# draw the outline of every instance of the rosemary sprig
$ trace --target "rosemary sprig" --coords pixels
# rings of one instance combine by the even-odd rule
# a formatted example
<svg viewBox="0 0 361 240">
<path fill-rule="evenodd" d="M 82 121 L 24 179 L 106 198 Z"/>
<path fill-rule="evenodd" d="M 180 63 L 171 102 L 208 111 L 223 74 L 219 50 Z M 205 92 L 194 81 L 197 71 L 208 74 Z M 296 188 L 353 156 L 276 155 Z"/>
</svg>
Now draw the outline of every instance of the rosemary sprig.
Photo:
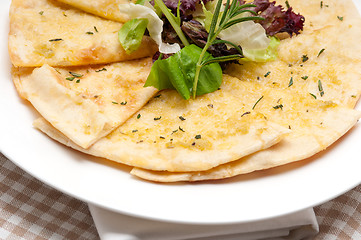
<svg viewBox="0 0 361 240">
<path fill-rule="evenodd" d="M 241 58 L 241 55 L 230 55 L 228 56 L 216 57 L 210 60 L 204 60 L 205 55 L 209 47 L 214 44 L 221 43 L 226 43 L 236 47 L 239 53 L 242 54 L 242 50 L 239 47 L 232 43 L 227 41 L 217 39 L 217 38 L 221 31 L 239 23 L 252 20 L 263 20 L 263 18 L 257 16 L 256 17 L 257 13 L 247 8 L 256 7 L 255 5 L 249 4 L 240 5 L 238 0 L 232 0 L 232 2 L 229 0 L 226 1 L 225 7 L 220 19 L 222 0 L 218 0 L 212 19 L 210 27 L 209 33 L 206 44 L 202 50 L 200 56 L 196 65 L 195 77 L 194 78 L 192 92 L 194 99 L 196 96 L 197 88 L 200 72 L 202 67 L 210 63 L 227 61 Z M 239 17 L 239 15 L 248 12 L 255 16 Z"/>
</svg>

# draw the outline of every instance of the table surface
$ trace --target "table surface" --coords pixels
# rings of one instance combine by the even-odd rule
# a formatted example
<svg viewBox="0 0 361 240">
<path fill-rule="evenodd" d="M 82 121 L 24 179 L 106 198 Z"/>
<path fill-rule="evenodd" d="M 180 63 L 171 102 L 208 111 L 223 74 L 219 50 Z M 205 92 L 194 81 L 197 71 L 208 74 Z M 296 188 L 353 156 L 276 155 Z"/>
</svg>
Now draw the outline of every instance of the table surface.
<svg viewBox="0 0 361 240">
<path fill-rule="evenodd" d="M 0 239 L 99 239 L 96 229 L 88 208 L 87 204 L 54 189 L 39 181 L 22 170 L 7 159 L 0 152 Z M 320 228 L 320 232 L 315 239 L 361 239 L 361 184 L 355 188 L 340 196 L 332 200 L 314 208 Z"/>
</svg>

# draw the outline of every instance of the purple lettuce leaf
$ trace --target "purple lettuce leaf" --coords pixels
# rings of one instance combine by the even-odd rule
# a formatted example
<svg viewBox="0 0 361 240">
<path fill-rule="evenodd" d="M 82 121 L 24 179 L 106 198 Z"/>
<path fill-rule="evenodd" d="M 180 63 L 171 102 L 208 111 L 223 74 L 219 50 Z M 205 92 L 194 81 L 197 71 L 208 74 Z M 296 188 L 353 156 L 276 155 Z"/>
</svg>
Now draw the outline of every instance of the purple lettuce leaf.
<svg viewBox="0 0 361 240">
<path fill-rule="evenodd" d="M 208 33 L 201 23 L 197 21 L 193 20 L 187 22 L 183 22 L 182 26 L 181 27 L 182 30 L 185 34 L 191 41 L 191 43 L 193 43 L 199 47 L 202 48 L 206 45 L 208 36 Z M 220 44 L 215 44 L 211 45 L 208 49 L 208 52 L 214 57 L 226 56 L 230 55 L 234 55 L 238 54 L 238 55 L 242 56 L 237 50 L 236 48 L 229 48 L 223 43 L 218 43 Z M 238 63 L 238 61 L 233 60 L 235 61 L 229 61 L 220 63 L 221 67 L 223 68 L 228 64 L 232 62 L 234 63 Z M 239 48 L 241 48 L 240 45 Z"/>
<path fill-rule="evenodd" d="M 196 9 L 196 5 L 202 1 L 204 4 L 212 0 L 181 0 L 180 9 L 181 16 L 182 20 L 191 20 L 192 18 L 192 11 L 193 13 Z M 168 8 L 172 10 L 173 14 L 176 14 L 178 5 L 178 0 L 163 0 L 163 1 Z"/>
<path fill-rule="evenodd" d="M 287 32 L 291 36 L 294 34 L 299 34 L 303 30 L 303 26 L 305 21 L 305 19 L 302 15 L 294 13 L 291 6 L 285 11 L 281 5 L 275 5 L 276 3 L 275 1 L 271 2 L 268 0 L 254 0 L 252 4 L 257 5 L 252 10 L 259 14 L 260 17 L 264 18 L 264 20 L 258 22 L 265 28 L 267 35 L 273 36 L 278 33 Z"/>
</svg>

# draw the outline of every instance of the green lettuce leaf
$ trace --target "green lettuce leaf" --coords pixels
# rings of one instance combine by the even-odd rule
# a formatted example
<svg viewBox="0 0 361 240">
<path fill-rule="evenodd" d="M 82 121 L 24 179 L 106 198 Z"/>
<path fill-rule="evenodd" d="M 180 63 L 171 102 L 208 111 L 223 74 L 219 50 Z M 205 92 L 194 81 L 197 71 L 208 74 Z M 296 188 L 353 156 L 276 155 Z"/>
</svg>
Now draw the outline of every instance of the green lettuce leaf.
<svg viewBox="0 0 361 240">
<path fill-rule="evenodd" d="M 194 44 L 185 47 L 175 54 L 167 59 L 155 61 L 152 67 L 151 72 L 144 86 L 153 86 L 160 90 L 167 89 L 176 89 L 183 98 L 187 100 L 189 99 L 192 93 L 193 82 L 194 80 L 197 62 L 202 51 L 203 50 Z M 218 63 L 212 63 L 201 68 L 196 95 L 201 95 L 215 91 L 218 89 L 222 82 L 222 69 Z M 205 59 L 209 59 L 214 58 L 207 52 Z"/>
<path fill-rule="evenodd" d="M 118 33 L 118 37 L 120 42 L 122 46 L 125 50 L 127 54 L 129 54 L 138 49 L 142 41 L 143 36 L 147 27 L 149 21 L 145 18 L 140 18 L 138 19 L 133 19 L 125 23 L 119 31 Z"/>
<path fill-rule="evenodd" d="M 243 53 L 245 57 L 246 58 L 242 61 L 250 61 L 261 62 L 272 61 L 276 59 L 277 59 L 277 49 L 280 43 L 280 40 L 276 37 L 270 37 L 271 41 L 266 49 L 257 49 L 249 50 L 243 49 Z"/>
</svg>

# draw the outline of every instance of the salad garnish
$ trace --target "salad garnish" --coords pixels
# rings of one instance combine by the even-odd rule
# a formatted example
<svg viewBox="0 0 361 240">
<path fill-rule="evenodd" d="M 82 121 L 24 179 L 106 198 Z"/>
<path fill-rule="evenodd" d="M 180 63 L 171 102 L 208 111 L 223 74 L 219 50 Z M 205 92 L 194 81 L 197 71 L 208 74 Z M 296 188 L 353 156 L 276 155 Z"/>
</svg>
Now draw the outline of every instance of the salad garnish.
<svg viewBox="0 0 361 240">
<path fill-rule="evenodd" d="M 276 34 L 284 32 L 291 36 L 303 30 L 304 17 L 293 12 L 292 8 L 288 3 L 285 11 L 281 5 L 276 6 L 274 2 L 267 0 L 256 0 L 247 5 L 243 0 L 227 0 L 224 5 L 221 0 L 216 1 L 204 0 L 155 0 L 151 2 L 140 0 L 135 4 L 126 4 L 123 10 L 133 19 L 123 25 L 119 33 L 119 41 L 128 54 L 138 49 L 141 43 L 144 34 L 148 34 L 159 46 L 158 52 L 153 56 L 154 62 L 147 80 L 144 86 L 153 86 L 160 90 L 167 89 L 176 89 L 184 99 L 188 99 L 215 91 L 219 88 L 222 82 L 222 71 L 229 63 L 239 63 L 239 61 L 250 61 L 263 62 L 277 59 L 277 49 L 280 41 Z"/>
</svg>

